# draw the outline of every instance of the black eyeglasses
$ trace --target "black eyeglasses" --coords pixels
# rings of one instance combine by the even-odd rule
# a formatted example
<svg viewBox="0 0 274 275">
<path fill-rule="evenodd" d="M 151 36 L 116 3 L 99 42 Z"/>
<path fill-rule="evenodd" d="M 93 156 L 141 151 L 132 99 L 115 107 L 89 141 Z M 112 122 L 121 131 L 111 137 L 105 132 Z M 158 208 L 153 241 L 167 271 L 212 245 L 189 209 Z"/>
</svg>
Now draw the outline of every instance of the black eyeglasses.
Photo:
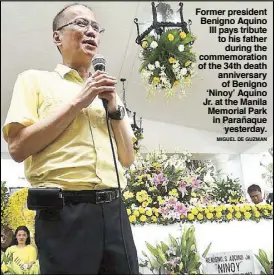
<svg viewBox="0 0 274 275">
<path fill-rule="evenodd" d="M 95 32 L 102 33 L 106 30 L 105 29 L 101 29 L 97 22 L 91 21 L 91 22 L 86 19 L 82 18 L 77 18 L 77 19 L 58 28 L 57 31 L 61 30 L 62 29 L 67 26 L 71 25 L 75 25 L 82 29 L 84 29 L 88 30 L 89 26 L 91 26 Z"/>
</svg>

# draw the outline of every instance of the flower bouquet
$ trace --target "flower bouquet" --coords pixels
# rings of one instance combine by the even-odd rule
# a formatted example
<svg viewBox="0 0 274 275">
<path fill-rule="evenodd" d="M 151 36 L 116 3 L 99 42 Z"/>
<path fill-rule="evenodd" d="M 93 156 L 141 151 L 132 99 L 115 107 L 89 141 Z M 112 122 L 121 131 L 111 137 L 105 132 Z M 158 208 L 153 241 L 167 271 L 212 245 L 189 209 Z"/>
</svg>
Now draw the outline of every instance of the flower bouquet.
<svg viewBox="0 0 274 275">
<path fill-rule="evenodd" d="M 149 97 L 154 96 L 156 91 L 164 91 L 164 96 L 168 99 L 172 97 L 176 94 L 177 87 L 180 90 L 180 95 L 185 95 L 185 88 L 191 84 L 191 79 L 194 75 L 194 63 L 196 60 L 196 54 L 192 52 L 192 45 L 196 38 L 194 37 L 192 33 L 186 33 L 180 29 L 171 29 L 173 30 L 168 30 L 159 36 L 155 35 L 147 35 L 142 42 L 142 49 L 139 56 L 142 61 L 142 64 L 140 70 L 142 79 L 147 83 Z"/>
<path fill-rule="evenodd" d="M 166 224 L 180 221 L 182 215 L 186 215 L 192 196 L 196 196 L 202 189 L 203 182 L 199 178 L 199 169 L 192 171 L 187 168 L 186 164 L 189 159 L 190 154 L 167 156 L 163 151 L 150 153 L 144 158 L 139 155 L 134 165 L 127 171 L 128 185 L 123 194 L 129 216 L 130 222 L 135 224 L 154 223 Z"/>
</svg>

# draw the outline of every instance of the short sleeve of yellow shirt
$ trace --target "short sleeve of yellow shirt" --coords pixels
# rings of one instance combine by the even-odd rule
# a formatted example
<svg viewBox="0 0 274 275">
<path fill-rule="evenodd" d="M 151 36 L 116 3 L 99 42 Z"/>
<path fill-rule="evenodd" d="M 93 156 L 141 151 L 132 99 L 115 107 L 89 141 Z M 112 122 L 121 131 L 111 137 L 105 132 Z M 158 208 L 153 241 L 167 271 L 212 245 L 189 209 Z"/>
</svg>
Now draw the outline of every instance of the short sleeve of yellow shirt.
<svg viewBox="0 0 274 275">
<path fill-rule="evenodd" d="M 5 251 L 6 255 L 13 255 L 12 257 L 14 261 L 17 258 L 24 263 L 31 263 L 36 261 L 37 259 L 37 252 L 34 246 L 30 245 L 28 245 L 24 247 L 20 248 L 15 245 L 10 247 Z"/>
<path fill-rule="evenodd" d="M 53 142 L 43 150 L 26 159 L 24 163 L 26 180 L 27 179 L 33 187 L 56 187 L 68 190 L 88 190 L 112 188 L 117 187 L 117 177 L 115 172 L 106 124 L 105 111 L 103 107 L 102 102 L 99 98 L 95 98 L 92 104 L 80 112 L 64 132 Z M 34 70 L 33 69 L 22 72 L 18 77 L 15 83 L 11 103 L 3 129 L 2 129 L 5 140 L 7 141 L 10 129 L 14 123 L 18 123 L 26 127 L 34 124 L 52 115 L 65 103 L 70 102 L 82 89 L 84 82 L 76 71 L 63 65 L 59 64 L 53 72 Z M 126 185 L 127 181 L 124 175 L 124 169 L 118 161 L 120 181 L 123 189 Z M 126 126 L 133 142 L 137 141 L 136 140 L 126 113 L 125 116 Z M 117 104 L 123 105 L 122 101 L 117 94 Z M 111 128 L 111 137 L 115 143 L 113 130 Z M 114 147 L 116 156 L 118 157 L 116 143 Z"/>
<path fill-rule="evenodd" d="M 38 121 L 38 111 L 37 113 L 38 105 L 38 95 L 37 90 L 32 87 L 35 83 L 29 79 L 29 75 L 31 75 L 31 71 L 27 71 L 20 74 L 17 79 L 15 83 L 11 102 L 10 106 L 5 123 L 3 129 L 3 134 L 6 141 L 9 133 L 10 125 L 13 123 L 18 123 L 24 126 L 30 126 Z"/>
</svg>

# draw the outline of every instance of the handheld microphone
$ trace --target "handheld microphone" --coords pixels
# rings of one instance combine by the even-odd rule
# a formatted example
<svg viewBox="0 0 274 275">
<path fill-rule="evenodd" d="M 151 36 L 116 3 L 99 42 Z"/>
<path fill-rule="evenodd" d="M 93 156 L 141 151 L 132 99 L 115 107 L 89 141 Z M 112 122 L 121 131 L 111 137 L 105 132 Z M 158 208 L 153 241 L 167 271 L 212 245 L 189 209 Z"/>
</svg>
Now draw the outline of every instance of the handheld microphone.
<svg viewBox="0 0 274 275">
<path fill-rule="evenodd" d="M 92 60 L 92 64 L 94 68 L 95 71 L 101 71 L 105 72 L 106 64 L 106 59 L 101 55 L 95 55 Z M 106 99 L 102 99 L 103 105 L 105 109 L 106 110 L 107 110 L 107 106 L 108 102 Z"/>
</svg>

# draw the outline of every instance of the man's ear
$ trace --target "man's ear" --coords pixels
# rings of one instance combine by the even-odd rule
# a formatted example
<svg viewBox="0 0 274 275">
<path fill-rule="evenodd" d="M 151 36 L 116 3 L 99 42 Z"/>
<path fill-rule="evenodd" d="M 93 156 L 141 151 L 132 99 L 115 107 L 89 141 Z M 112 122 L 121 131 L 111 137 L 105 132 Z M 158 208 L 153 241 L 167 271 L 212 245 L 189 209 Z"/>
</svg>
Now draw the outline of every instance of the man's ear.
<svg viewBox="0 0 274 275">
<path fill-rule="evenodd" d="M 61 37 L 61 33 L 58 31 L 54 31 L 53 34 L 53 40 L 56 46 L 59 47 L 61 46 L 61 40 L 62 42 Z"/>
</svg>

